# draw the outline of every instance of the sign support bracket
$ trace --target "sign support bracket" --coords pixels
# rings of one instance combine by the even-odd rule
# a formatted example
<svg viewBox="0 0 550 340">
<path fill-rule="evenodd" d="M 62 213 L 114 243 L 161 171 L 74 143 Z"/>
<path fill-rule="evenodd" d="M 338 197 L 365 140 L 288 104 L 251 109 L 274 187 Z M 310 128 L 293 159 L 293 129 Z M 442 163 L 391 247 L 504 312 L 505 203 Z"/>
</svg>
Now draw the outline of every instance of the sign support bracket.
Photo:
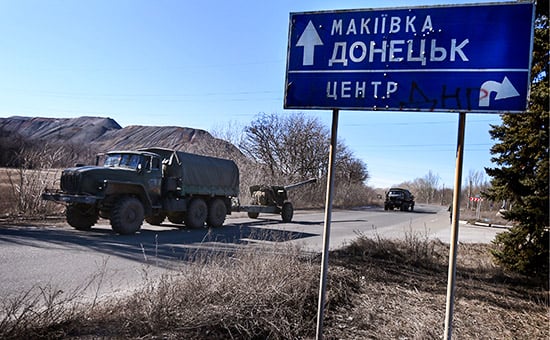
<svg viewBox="0 0 550 340">
<path fill-rule="evenodd" d="M 323 322 L 326 297 L 326 284 L 328 268 L 328 263 L 330 240 L 330 233 L 332 209 L 334 182 L 334 166 L 336 154 L 339 111 L 338 109 L 333 109 L 332 114 L 332 123 L 329 156 L 329 165 L 327 179 L 327 186 L 324 221 L 323 244 L 323 248 L 321 268 L 317 318 L 316 339 L 321 340 L 323 337 Z"/>
<path fill-rule="evenodd" d="M 452 213 L 452 225 L 450 241 L 448 276 L 447 294 L 446 301 L 445 331 L 444 338 L 446 340 L 450 340 L 452 336 L 452 326 L 456 280 L 456 264 L 459 226 L 461 189 L 464 147 L 464 141 L 466 117 L 466 112 L 459 112 L 459 119 L 456 158 L 456 163 L 454 187 L 453 200 L 451 209 Z"/>
</svg>

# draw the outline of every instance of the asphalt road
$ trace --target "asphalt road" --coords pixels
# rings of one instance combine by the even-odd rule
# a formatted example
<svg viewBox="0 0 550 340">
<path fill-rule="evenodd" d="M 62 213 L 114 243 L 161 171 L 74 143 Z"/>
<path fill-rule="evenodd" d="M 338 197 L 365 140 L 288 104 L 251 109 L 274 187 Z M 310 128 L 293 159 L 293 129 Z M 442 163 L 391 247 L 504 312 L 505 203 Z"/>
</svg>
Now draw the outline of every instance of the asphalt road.
<svg viewBox="0 0 550 340">
<path fill-rule="evenodd" d="M 191 258 L 205 249 L 230 250 L 239 247 L 269 243 L 282 244 L 291 243 L 299 245 L 304 251 L 322 252 L 324 211 L 296 211 L 292 223 L 282 223 L 279 216 L 266 214 L 254 220 L 241 213 L 230 216 L 223 227 L 210 229 L 206 228 L 195 229 L 181 228 L 167 222 L 163 226 L 157 227 L 145 224 L 137 235 L 125 236 L 114 234 L 106 220 L 102 220 L 89 232 L 74 230 L 64 222 L 49 222 L 0 226 L 0 297 L 15 297 L 33 290 L 46 289 L 50 291 L 61 290 L 67 294 L 77 291 L 88 297 L 105 297 L 143 284 L 144 280 L 154 279 L 187 264 Z M 413 212 L 386 212 L 378 208 L 333 211 L 330 236 L 330 248 L 334 249 L 345 245 L 360 235 L 387 238 L 400 238 L 413 234 L 419 237 L 438 238 L 448 243 L 450 232 L 449 217 L 445 207 L 424 206 L 418 205 Z M 460 225 L 459 242 L 490 242 L 501 229 Z"/>
</svg>

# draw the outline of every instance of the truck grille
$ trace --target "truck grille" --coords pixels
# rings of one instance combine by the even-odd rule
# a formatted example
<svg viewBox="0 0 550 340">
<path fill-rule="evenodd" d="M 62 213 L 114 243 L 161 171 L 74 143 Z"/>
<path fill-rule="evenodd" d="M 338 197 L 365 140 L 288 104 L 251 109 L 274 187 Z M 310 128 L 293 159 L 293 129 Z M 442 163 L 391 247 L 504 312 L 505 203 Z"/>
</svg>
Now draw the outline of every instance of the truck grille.
<svg viewBox="0 0 550 340">
<path fill-rule="evenodd" d="M 80 177 L 79 174 L 75 173 L 63 173 L 61 177 L 61 188 L 63 192 L 68 193 L 79 193 L 80 186 L 79 185 L 80 181 Z"/>
</svg>

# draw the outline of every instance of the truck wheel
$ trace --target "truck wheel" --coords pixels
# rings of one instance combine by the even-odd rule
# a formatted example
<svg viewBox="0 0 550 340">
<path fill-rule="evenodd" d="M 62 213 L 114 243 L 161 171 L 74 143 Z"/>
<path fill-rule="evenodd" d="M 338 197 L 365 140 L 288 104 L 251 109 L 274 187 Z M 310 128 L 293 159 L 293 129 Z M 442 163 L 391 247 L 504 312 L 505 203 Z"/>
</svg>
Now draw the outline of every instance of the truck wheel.
<svg viewBox="0 0 550 340">
<path fill-rule="evenodd" d="M 145 221 L 151 225 L 160 226 L 165 219 L 166 217 L 166 215 L 162 213 L 160 213 L 158 214 L 145 217 Z"/>
<path fill-rule="evenodd" d="M 208 209 L 206 204 L 204 200 L 200 198 L 195 198 L 190 201 L 188 208 L 185 218 L 185 223 L 188 227 L 193 228 L 203 227 L 205 223 L 208 213 Z"/>
<path fill-rule="evenodd" d="M 386 212 L 389 208 L 388 207 L 388 205 L 384 205 L 384 209 Z"/>
<path fill-rule="evenodd" d="M 221 227 L 225 220 L 227 211 L 226 206 L 222 199 L 217 198 L 209 201 L 207 220 L 207 225 L 214 227 Z"/>
<path fill-rule="evenodd" d="M 248 217 L 252 219 L 257 219 L 259 215 L 259 212 L 248 212 Z"/>
<path fill-rule="evenodd" d="M 181 212 L 183 213 L 173 213 L 168 215 L 168 219 L 171 223 L 176 224 L 183 224 L 185 217 L 185 213 Z"/>
<path fill-rule="evenodd" d="M 112 212 L 110 221 L 112 229 L 116 232 L 123 235 L 132 234 L 139 230 L 144 220 L 144 209 L 142 203 L 137 198 L 131 197 L 125 197 L 116 203 L 116 204 Z"/>
<path fill-rule="evenodd" d="M 293 207 L 291 203 L 289 202 L 285 202 L 282 207 L 281 213 L 282 221 L 286 223 L 291 222 L 293 215 Z"/>
<path fill-rule="evenodd" d="M 98 216 L 93 207 L 85 205 L 77 204 L 69 204 L 66 209 L 66 219 L 69 225 L 78 230 L 88 230 L 98 221 Z"/>
</svg>

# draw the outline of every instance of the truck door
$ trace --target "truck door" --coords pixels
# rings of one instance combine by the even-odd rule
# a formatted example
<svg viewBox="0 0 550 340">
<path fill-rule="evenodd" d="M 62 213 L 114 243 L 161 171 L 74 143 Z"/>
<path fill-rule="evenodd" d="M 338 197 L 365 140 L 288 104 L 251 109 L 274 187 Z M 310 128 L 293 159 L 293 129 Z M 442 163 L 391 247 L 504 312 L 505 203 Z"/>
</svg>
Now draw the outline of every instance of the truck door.
<svg viewBox="0 0 550 340">
<path fill-rule="evenodd" d="M 147 178 L 146 183 L 146 189 L 150 197 L 152 205 L 160 205 L 161 197 L 161 183 L 162 179 L 161 162 L 159 158 L 154 156 L 149 156 L 145 158 L 146 160 L 145 170 L 144 173 Z"/>
</svg>

